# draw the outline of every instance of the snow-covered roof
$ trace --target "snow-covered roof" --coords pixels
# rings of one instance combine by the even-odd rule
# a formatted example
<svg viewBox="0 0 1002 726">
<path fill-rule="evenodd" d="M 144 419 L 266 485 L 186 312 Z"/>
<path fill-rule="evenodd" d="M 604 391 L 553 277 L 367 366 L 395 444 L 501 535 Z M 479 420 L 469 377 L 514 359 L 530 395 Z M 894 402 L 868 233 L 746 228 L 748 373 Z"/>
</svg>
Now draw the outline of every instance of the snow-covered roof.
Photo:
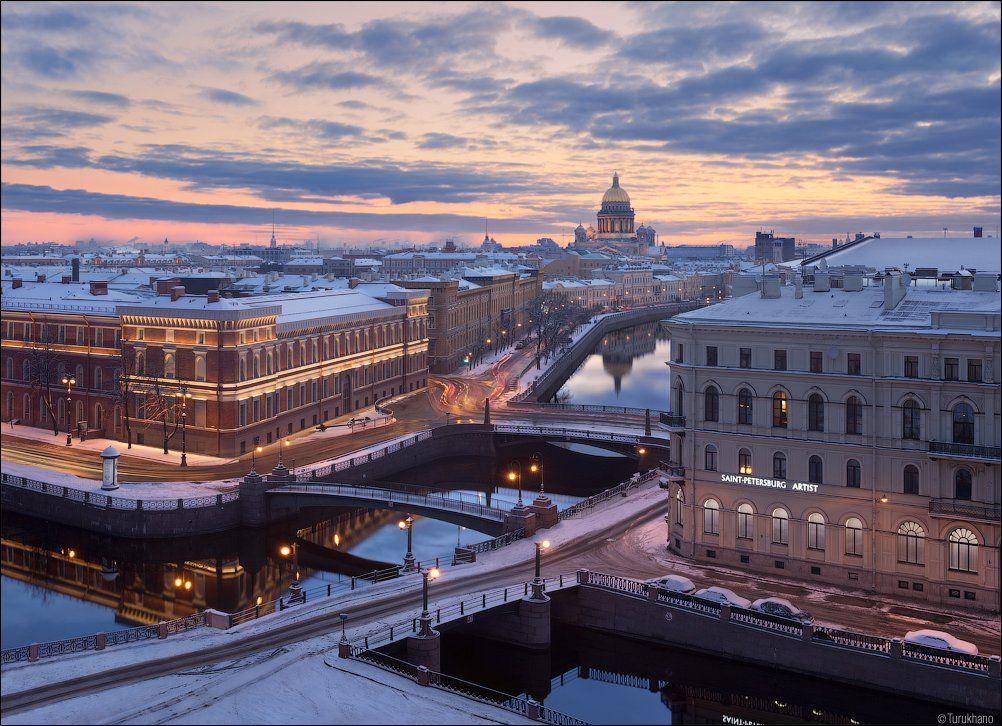
<svg viewBox="0 0 1002 726">
<path fill-rule="evenodd" d="M 677 315 L 672 320 L 697 324 L 829 329 L 913 330 L 951 332 L 947 329 L 933 327 L 932 314 L 942 312 L 999 314 L 1002 309 L 1002 293 L 934 287 L 906 287 L 904 298 L 891 309 L 885 309 L 883 287 L 869 285 L 860 291 L 848 292 L 839 288 L 817 293 L 809 286 L 803 288 L 803 298 L 797 299 L 794 285 L 780 285 L 780 298 L 765 298 L 756 292 L 729 299 L 719 303 Z M 998 336 L 998 330 L 985 330 L 983 323 L 980 330 L 964 329 L 965 334 Z"/>
<path fill-rule="evenodd" d="M 6 310 L 25 310 L 41 312 L 96 313 L 115 315 L 117 305 L 133 303 L 140 304 L 150 299 L 134 293 L 109 288 L 107 294 L 91 295 L 89 283 L 34 282 L 24 281 L 21 287 L 14 289 L 10 280 L 3 280 L 2 308 Z"/>
<path fill-rule="evenodd" d="M 907 269 L 932 268 L 945 272 L 959 271 L 960 267 L 971 268 L 981 272 L 1002 272 L 1002 249 L 997 238 L 941 238 L 869 238 L 833 249 L 798 263 L 806 266 L 817 265 L 823 258 L 829 266 L 859 265 L 880 271 L 889 268 Z"/>
</svg>

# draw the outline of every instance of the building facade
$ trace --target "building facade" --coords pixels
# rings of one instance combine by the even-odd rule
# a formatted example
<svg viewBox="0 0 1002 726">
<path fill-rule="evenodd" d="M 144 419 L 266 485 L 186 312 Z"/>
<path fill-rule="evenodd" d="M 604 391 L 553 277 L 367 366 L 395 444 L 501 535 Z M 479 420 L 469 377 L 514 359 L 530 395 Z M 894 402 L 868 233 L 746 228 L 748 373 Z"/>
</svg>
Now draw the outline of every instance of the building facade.
<svg viewBox="0 0 1002 726">
<path fill-rule="evenodd" d="M 425 387 L 427 378 L 427 292 L 382 285 L 377 297 L 353 289 L 231 299 L 212 291 L 206 296 L 189 295 L 178 285 L 167 294 L 143 297 L 108 291 L 95 282 L 85 291 L 80 285 L 3 283 L 3 420 L 46 428 L 54 416 L 60 429 L 121 440 L 160 447 L 167 429 L 171 450 L 181 446 L 175 423 L 183 420 L 188 451 L 227 456 L 244 453 L 258 443 L 264 444 L 374 404 L 378 399 Z M 74 376 L 67 412 L 62 381 L 65 372 Z"/>
<path fill-rule="evenodd" d="M 816 275 L 814 288 L 781 285 L 779 278 L 766 278 L 761 288 L 719 304 L 677 316 L 665 325 L 671 336 L 671 393 L 674 415 L 664 421 L 671 431 L 675 469 L 670 485 L 669 548 L 698 560 L 890 594 L 908 595 L 925 601 L 999 609 L 1000 466 L 1000 300 L 994 275 L 984 275 L 971 291 L 916 287 L 897 272 L 876 280 L 847 277 L 847 285 L 835 291 Z"/>
</svg>

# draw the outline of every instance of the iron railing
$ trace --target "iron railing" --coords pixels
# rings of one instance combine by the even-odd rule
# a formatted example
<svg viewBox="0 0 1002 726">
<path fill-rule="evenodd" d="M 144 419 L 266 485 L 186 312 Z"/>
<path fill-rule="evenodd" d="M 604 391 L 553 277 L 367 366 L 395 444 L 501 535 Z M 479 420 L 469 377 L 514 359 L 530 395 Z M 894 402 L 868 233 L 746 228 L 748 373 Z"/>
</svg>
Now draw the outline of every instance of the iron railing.
<svg viewBox="0 0 1002 726">
<path fill-rule="evenodd" d="M 563 520 L 574 516 L 599 504 L 617 496 L 624 496 L 630 491 L 657 478 L 662 472 L 658 469 L 653 469 L 644 474 L 598 493 L 558 512 L 558 520 Z"/>
<path fill-rule="evenodd" d="M 594 440 L 635 444 L 639 443 L 640 439 L 638 435 L 555 427 L 508 424 L 493 424 L 493 430 L 497 433 L 511 433 L 550 436 L 557 436 L 571 438 L 581 438 L 589 440 Z"/>
<path fill-rule="evenodd" d="M 434 435 L 430 429 L 414 435 L 400 441 L 394 442 L 378 449 L 373 450 L 365 454 L 343 457 L 329 465 L 312 469 L 307 476 L 312 479 L 325 479 L 337 473 L 374 460 L 389 454 L 414 445 L 430 438 Z"/>
<path fill-rule="evenodd" d="M 239 487 L 233 487 L 223 490 L 217 490 L 211 495 L 195 497 L 136 499 L 108 495 L 4 473 L 0 477 L 3 485 L 34 491 L 44 494 L 72 500 L 83 504 L 110 509 L 156 511 L 216 507 L 239 499 Z"/>
<path fill-rule="evenodd" d="M 929 441 L 929 453 L 942 454 L 982 460 L 997 461 L 1002 460 L 1002 448 L 998 447 L 968 444 L 933 441 Z"/>
<path fill-rule="evenodd" d="M 952 499 L 932 499 L 929 503 L 929 511 L 932 516 L 941 515 L 998 522 L 1002 519 L 1002 504 L 989 504 L 959 501 Z"/>
<path fill-rule="evenodd" d="M 659 416 L 660 423 L 671 428 L 685 428 L 686 424 L 686 417 L 683 415 L 675 413 L 661 412 Z"/>
</svg>

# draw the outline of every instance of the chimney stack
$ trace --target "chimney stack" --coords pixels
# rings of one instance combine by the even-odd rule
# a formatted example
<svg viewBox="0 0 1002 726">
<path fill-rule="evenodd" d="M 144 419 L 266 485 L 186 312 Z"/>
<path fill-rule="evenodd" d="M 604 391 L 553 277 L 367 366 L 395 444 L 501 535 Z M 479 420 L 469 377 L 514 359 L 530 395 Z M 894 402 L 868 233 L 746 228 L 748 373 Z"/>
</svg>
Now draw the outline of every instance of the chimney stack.
<svg viewBox="0 0 1002 726">
<path fill-rule="evenodd" d="M 171 300 L 175 301 L 184 296 L 185 296 L 185 287 L 180 285 L 176 285 L 171 288 Z"/>
<path fill-rule="evenodd" d="M 23 287 L 23 282 L 22 278 L 18 277 L 12 279 L 12 289 L 17 289 Z"/>
<path fill-rule="evenodd" d="M 71 261 L 71 267 L 72 281 L 76 283 L 76 282 L 80 282 L 80 257 L 74 257 Z"/>
<path fill-rule="evenodd" d="M 61 283 L 64 284 L 70 284 L 72 280 L 72 276 L 70 275 L 63 275 L 61 278 Z"/>
<path fill-rule="evenodd" d="M 218 303 L 220 299 L 220 295 L 219 290 L 207 290 L 207 303 Z"/>
<path fill-rule="evenodd" d="M 91 281 L 89 284 L 89 293 L 92 295 L 108 295 L 108 285 L 107 281 Z"/>
<path fill-rule="evenodd" d="M 36 282 L 42 283 L 46 281 L 46 275 L 41 273 L 37 273 L 36 280 Z"/>
<path fill-rule="evenodd" d="M 974 238 L 983 238 L 983 227 L 979 226 L 975 226 L 973 229 L 973 234 Z"/>
<path fill-rule="evenodd" d="M 360 284 L 361 280 L 357 277 L 350 277 L 348 285 L 350 289 L 354 289 Z"/>
</svg>

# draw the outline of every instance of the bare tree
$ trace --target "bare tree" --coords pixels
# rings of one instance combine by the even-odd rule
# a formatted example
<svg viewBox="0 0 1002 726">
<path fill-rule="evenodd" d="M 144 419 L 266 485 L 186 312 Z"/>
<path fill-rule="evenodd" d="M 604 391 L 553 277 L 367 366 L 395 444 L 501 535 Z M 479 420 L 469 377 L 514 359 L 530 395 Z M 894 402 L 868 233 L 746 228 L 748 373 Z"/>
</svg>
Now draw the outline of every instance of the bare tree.
<svg viewBox="0 0 1002 726">
<path fill-rule="evenodd" d="M 29 365 L 28 380 L 31 389 L 37 393 L 49 417 L 54 435 L 59 435 L 59 423 L 55 412 L 54 399 L 54 387 L 60 374 L 63 358 L 53 347 L 50 330 L 52 326 L 44 323 L 40 323 L 38 335 L 34 337 L 28 349 L 28 361 Z"/>
<path fill-rule="evenodd" d="M 127 440 L 127 448 L 131 450 L 133 441 L 132 426 L 132 411 L 134 400 L 134 384 L 136 372 L 136 356 L 134 351 L 123 346 L 120 353 L 122 368 L 116 371 L 114 385 L 114 396 L 117 403 L 121 408 L 123 421 Z"/>
<path fill-rule="evenodd" d="M 164 375 L 163 365 L 153 365 L 147 360 L 146 372 L 143 377 L 141 387 L 144 397 L 144 415 L 147 420 L 160 422 L 162 433 L 162 446 L 164 455 L 169 453 L 168 444 L 178 431 L 180 426 L 180 417 L 178 413 L 177 385 L 175 380 Z"/>
</svg>

